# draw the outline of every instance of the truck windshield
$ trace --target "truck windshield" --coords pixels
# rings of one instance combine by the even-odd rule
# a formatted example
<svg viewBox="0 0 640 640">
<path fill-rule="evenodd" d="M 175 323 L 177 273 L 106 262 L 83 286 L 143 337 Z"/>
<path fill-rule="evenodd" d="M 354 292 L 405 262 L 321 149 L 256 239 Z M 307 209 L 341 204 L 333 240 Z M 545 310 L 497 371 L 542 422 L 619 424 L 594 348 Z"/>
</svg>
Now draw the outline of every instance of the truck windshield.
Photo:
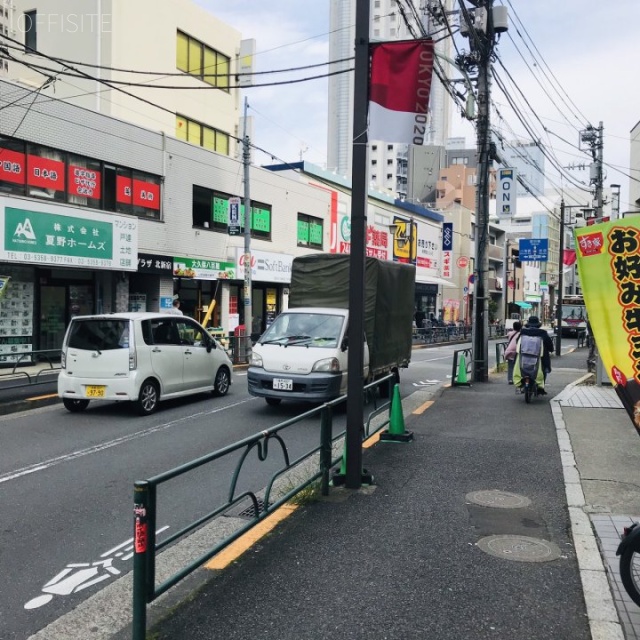
<svg viewBox="0 0 640 640">
<path fill-rule="evenodd" d="M 338 315 L 315 313 L 284 313 L 276 318 L 276 319 L 259 340 L 259 344 L 279 344 L 285 346 L 309 346 L 325 348 L 334 348 L 338 346 L 345 317 Z"/>
</svg>

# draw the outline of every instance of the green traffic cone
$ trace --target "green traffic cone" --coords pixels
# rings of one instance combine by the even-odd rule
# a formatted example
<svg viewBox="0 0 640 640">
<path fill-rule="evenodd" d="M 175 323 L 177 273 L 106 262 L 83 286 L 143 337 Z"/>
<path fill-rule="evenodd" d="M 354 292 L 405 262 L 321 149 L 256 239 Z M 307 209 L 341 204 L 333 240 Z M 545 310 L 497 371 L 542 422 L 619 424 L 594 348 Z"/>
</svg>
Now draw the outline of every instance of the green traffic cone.
<svg viewBox="0 0 640 640">
<path fill-rule="evenodd" d="M 413 438 L 413 433 L 405 430 L 404 420 L 399 388 L 399 384 L 395 384 L 392 398 L 390 416 L 389 429 L 381 433 L 380 438 L 381 441 L 401 442 L 410 442 Z"/>
<path fill-rule="evenodd" d="M 466 362 L 463 354 L 461 354 L 459 359 L 458 370 L 455 382 L 456 385 L 469 385 L 466 369 Z"/>
</svg>

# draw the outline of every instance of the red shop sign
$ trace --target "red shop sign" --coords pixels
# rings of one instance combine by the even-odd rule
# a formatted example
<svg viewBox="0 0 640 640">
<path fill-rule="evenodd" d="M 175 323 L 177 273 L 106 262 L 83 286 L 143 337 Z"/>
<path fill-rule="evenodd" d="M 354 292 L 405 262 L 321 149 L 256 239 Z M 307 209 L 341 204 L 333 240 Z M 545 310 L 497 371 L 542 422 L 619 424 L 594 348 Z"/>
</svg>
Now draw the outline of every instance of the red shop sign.
<svg viewBox="0 0 640 640">
<path fill-rule="evenodd" d="M 68 165 L 68 191 L 69 195 L 88 198 L 99 199 L 101 195 L 101 176 L 99 171 L 73 165 Z"/>
<path fill-rule="evenodd" d="M 64 177 L 65 163 L 62 161 L 54 160 L 32 155 L 27 155 L 27 185 L 59 191 L 63 191 L 65 187 L 65 175 Z"/>
<path fill-rule="evenodd" d="M 118 202 L 158 210 L 160 209 L 160 185 L 136 179 L 132 180 L 127 177 L 118 175 L 116 179 L 116 198 Z"/>
<path fill-rule="evenodd" d="M 25 154 L 7 149 L 0 148 L 0 180 L 3 181 L 21 184 L 25 184 L 26 179 L 25 164 Z"/>
<path fill-rule="evenodd" d="M 133 179 L 133 205 L 160 210 L 160 185 L 139 180 Z"/>
</svg>

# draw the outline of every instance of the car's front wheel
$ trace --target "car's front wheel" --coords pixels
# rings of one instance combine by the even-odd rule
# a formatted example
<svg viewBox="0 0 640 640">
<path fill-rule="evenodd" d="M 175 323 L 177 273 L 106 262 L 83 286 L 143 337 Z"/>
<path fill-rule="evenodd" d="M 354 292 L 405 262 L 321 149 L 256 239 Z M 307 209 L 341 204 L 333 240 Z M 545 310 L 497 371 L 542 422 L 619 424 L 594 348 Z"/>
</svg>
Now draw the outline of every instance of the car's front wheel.
<svg viewBox="0 0 640 640">
<path fill-rule="evenodd" d="M 78 399 L 68 398 L 64 397 L 63 400 L 63 404 L 66 409 L 70 412 L 74 413 L 83 411 L 87 408 L 89 404 L 89 400 L 83 399 Z"/>
<path fill-rule="evenodd" d="M 226 395 L 229 389 L 230 385 L 230 374 L 228 369 L 224 366 L 219 368 L 215 378 L 213 391 L 214 395 L 218 396 L 222 396 Z"/>
<path fill-rule="evenodd" d="M 139 415 L 149 415 L 155 411 L 158 405 L 159 399 L 159 391 L 158 386 L 153 380 L 147 380 L 141 386 L 138 400 L 136 404 Z"/>
</svg>

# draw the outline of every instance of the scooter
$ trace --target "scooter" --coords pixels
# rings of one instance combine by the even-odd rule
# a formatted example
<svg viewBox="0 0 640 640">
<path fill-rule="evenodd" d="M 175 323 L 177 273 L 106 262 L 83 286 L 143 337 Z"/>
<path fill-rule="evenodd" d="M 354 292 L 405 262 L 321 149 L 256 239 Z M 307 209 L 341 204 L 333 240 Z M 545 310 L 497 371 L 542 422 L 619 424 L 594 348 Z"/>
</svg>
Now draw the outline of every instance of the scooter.
<svg viewBox="0 0 640 640">
<path fill-rule="evenodd" d="M 620 556 L 619 570 L 623 585 L 627 593 L 636 604 L 640 607 L 640 523 L 635 522 L 631 525 L 624 528 L 622 538 L 615 555 Z"/>
</svg>

